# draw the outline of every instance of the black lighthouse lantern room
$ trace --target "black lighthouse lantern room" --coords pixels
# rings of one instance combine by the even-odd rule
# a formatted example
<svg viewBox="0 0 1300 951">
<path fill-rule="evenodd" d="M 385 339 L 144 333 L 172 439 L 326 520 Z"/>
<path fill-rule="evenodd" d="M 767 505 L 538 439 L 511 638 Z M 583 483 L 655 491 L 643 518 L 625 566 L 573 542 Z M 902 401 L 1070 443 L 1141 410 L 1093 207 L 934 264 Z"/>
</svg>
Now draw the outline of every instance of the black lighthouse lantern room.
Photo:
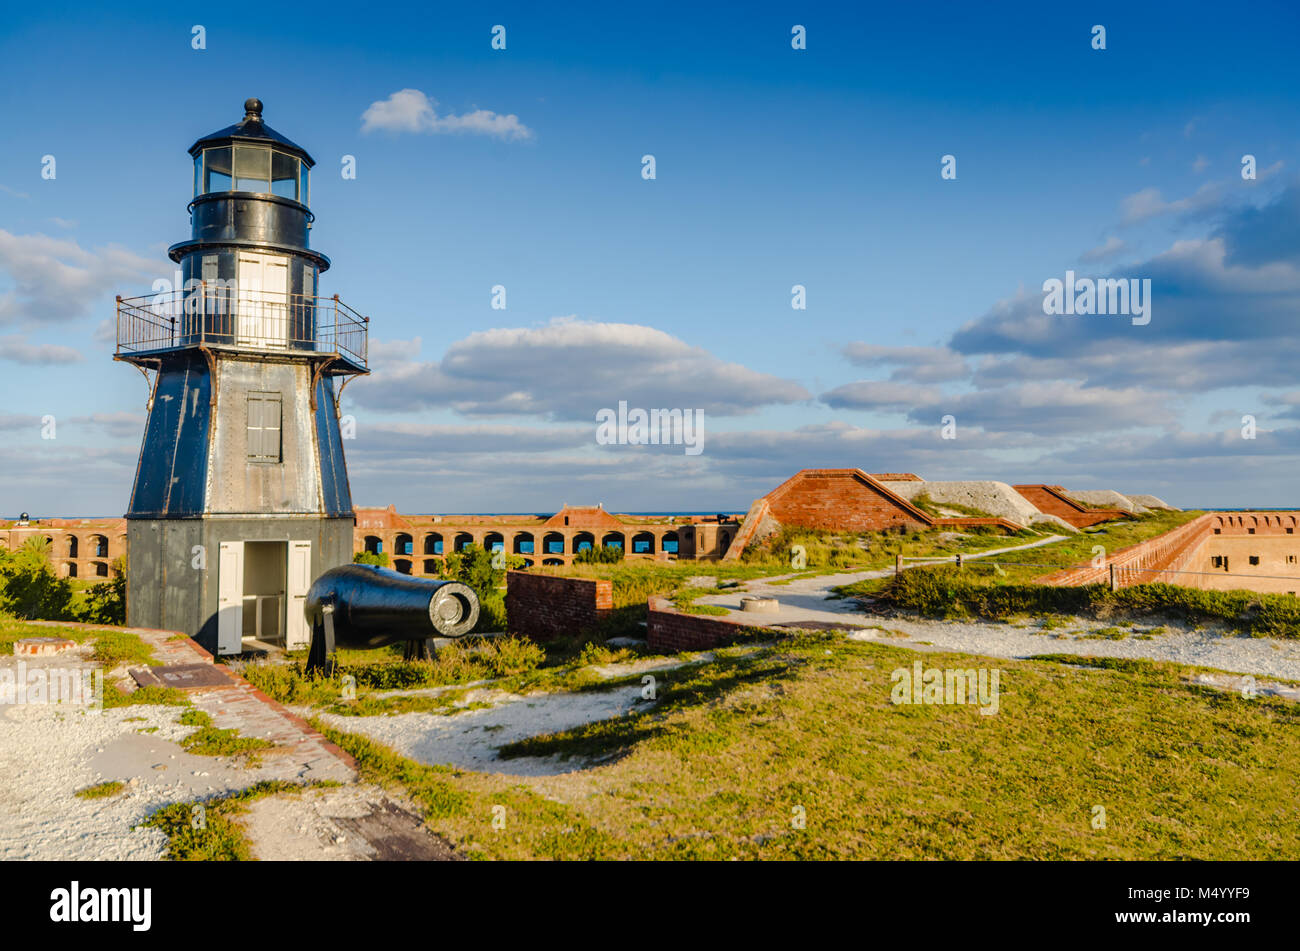
<svg viewBox="0 0 1300 951">
<path fill-rule="evenodd" d="M 180 630 L 196 636 L 215 653 L 232 654 L 262 644 L 305 648 L 309 636 L 301 607 L 312 579 L 328 569 L 351 561 L 354 518 L 338 418 L 338 397 L 349 378 L 367 372 L 367 319 L 334 297 L 320 297 L 317 281 L 331 262 L 309 246 L 311 155 L 263 122 L 261 101 L 249 98 L 242 121 L 199 139 L 189 150 L 194 165 L 190 239 L 171 246 L 168 254 L 179 267 L 180 286 L 147 296 L 117 299 L 117 359 L 136 364 L 150 381 L 149 413 L 129 509 L 128 618 L 131 625 Z"/>
</svg>

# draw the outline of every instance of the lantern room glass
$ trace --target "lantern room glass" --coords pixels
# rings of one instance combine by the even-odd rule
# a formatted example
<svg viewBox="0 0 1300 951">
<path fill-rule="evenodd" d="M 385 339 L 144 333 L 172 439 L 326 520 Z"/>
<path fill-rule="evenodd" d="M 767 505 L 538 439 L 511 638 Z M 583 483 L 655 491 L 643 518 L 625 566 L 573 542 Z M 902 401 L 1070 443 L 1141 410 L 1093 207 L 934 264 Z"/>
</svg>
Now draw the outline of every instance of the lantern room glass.
<svg viewBox="0 0 1300 951">
<path fill-rule="evenodd" d="M 212 192 L 233 191 L 270 194 L 308 204 L 308 168 L 298 157 L 266 147 L 237 145 L 205 149 L 195 159 L 195 197 Z"/>
</svg>

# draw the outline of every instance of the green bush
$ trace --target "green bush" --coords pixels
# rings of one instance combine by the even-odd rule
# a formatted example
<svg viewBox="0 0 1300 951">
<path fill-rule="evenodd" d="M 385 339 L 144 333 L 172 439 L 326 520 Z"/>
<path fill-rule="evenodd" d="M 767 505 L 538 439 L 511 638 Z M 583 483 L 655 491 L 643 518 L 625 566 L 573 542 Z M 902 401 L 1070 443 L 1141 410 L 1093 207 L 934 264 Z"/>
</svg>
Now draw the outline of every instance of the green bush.
<svg viewBox="0 0 1300 951">
<path fill-rule="evenodd" d="M 500 589 L 505 583 L 506 570 L 524 567 L 525 559 L 520 555 L 507 555 L 502 551 L 490 552 L 474 543 L 460 550 L 447 555 L 442 566 L 443 576 L 464 583 L 474 590 L 478 596 L 480 605 L 480 618 L 474 629 L 474 633 L 482 633 L 506 630 L 506 615 L 503 594 Z"/>
<path fill-rule="evenodd" d="M 69 580 L 55 576 L 49 558 L 49 544 L 42 538 L 30 538 L 16 551 L 0 551 L 0 611 L 22 620 L 72 620 L 73 585 Z"/>
<path fill-rule="evenodd" d="M 353 563 L 385 567 L 389 567 L 389 557 L 387 553 L 379 552 L 356 552 L 353 558 Z"/>
<path fill-rule="evenodd" d="M 81 599 L 71 605 L 70 612 L 74 620 L 95 624 L 112 625 L 125 625 L 126 577 L 121 574 L 110 581 L 91 585 L 81 592 Z"/>
<path fill-rule="evenodd" d="M 620 562 L 624 559 L 624 552 L 621 546 L 601 546 L 582 550 L 574 557 L 573 564 L 614 564 Z"/>
</svg>

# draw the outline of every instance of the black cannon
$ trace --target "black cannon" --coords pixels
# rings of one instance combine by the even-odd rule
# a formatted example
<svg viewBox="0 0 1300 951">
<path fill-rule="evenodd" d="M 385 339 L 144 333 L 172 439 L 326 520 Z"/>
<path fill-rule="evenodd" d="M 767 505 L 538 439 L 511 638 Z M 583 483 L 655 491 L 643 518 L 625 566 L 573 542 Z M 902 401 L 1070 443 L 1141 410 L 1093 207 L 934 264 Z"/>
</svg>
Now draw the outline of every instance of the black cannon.
<svg viewBox="0 0 1300 951">
<path fill-rule="evenodd" d="M 336 647 L 368 650 L 406 641 L 406 659 L 429 658 L 434 637 L 458 638 L 472 631 L 479 617 L 479 602 L 475 591 L 461 582 L 413 578 L 378 566 L 351 564 L 330 569 L 317 578 L 307 593 L 304 610 L 312 631 L 308 670 L 324 670 Z"/>
</svg>

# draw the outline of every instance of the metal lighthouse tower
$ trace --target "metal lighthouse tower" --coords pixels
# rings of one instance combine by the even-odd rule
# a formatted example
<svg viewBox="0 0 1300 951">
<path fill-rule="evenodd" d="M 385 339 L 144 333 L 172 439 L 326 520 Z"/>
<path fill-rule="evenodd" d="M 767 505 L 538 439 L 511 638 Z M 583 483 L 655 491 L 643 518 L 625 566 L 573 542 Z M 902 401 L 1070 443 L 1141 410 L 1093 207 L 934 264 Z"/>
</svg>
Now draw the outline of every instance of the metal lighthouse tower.
<svg viewBox="0 0 1300 951">
<path fill-rule="evenodd" d="M 367 371 L 367 320 L 337 299 L 318 297 L 318 280 L 330 260 L 310 247 L 309 173 L 315 162 L 305 150 L 263 123 L 261 101 L 248 99 L 243 121 L 201 138 L 189 149 L 194 163 L 191 239 L 171 246 L 168 256 L 179 265 L 182 286 L 162 294 L 118 300 L 116 359 L 135 364 L 151 383 L 148 417 L 128 513 L 128 624 L 188 632 L 216 654 L 237 654 L 252 640 L 296 649 L 309 643 L 303 605 L 311 581 L 327 569 L 352 561 L 354 517 L 338 419 L 338 397 L 349 379 Z"/>
</svg>

